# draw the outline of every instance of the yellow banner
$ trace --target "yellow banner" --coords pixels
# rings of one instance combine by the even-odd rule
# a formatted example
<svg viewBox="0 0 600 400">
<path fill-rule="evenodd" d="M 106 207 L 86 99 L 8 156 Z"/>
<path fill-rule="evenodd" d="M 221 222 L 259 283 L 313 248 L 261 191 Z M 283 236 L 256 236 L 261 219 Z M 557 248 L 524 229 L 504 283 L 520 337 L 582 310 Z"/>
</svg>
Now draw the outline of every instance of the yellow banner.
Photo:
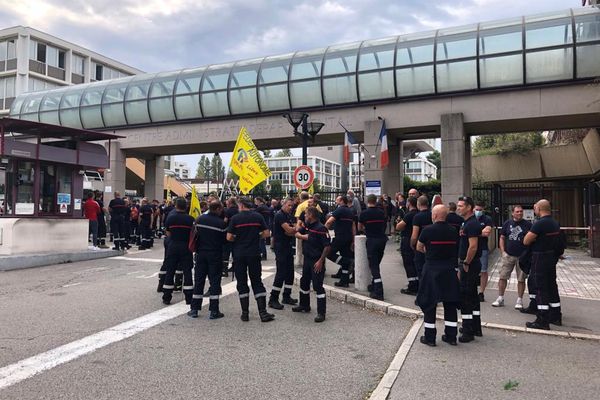
<svg viewBox="0 0 600 400">
<path fill-rule="evenodd" d="M 241 127 L 239 134 L 232 156 L 230 164 L 231 170 L 238 175 L 240 191 L 244 194 L 248 194 L 254 187 L 271 176 L 271 172 L 258 151 L 245 127 Z"/>
<path fill-rule="evenodd" d="M 200 204 L 195 187 L 196 186 L 193 186 L 191 196 L 190 206 L 190 210 L 189 214 L 195 219 L 197 219 L 201 214 L 201 209 Z"/>
</svg>

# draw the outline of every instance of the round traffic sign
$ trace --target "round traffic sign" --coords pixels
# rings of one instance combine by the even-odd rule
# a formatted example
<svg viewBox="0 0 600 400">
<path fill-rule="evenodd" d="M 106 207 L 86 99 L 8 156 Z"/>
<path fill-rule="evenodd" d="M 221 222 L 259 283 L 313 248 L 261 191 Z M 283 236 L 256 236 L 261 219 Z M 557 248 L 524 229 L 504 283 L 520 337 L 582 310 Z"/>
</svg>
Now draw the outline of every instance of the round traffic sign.
<svg viewBox="0 0 600 400">
<path fill-rule="evenodd" d="M 304 190 L 309 188 L 312 184 L 314 180 L 314 173 L 312 169 L 305 165 L 303 165 L 296 168 L 293 175 L 295 184 L 299 189 Z"/>
</svg>

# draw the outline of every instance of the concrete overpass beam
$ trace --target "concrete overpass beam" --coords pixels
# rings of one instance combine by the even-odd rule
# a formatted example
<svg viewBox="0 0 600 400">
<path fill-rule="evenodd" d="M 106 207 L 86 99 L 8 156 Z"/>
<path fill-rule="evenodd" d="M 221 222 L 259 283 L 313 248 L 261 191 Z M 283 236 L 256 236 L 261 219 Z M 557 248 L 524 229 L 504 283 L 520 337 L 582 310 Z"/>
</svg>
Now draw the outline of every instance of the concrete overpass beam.
<svg viewBox="0 0 600 400">
<path fill-rule="evenodd" d="M 381 169 L 380 164 L 380 149 L 379 137 L 383 120 L 365 121 L 364 137 L 365 155 L 363 189 L 364 183 L 368 180 L 380 180 L 382 187 L 381 193 L 394 197 L 395 193 L 403 190 L 403 174 L 402 145 L 401 141 L 394 139 L 388 134 L 388 142 L 389 164 L 386 169 Z"/>
<path fill-rule="evenodd" d="M 442 197 L 445 202 L 456 201 L 459 196 L 467 195 L 471 195 L 471 151 L 470 138 L 465 134 L 464 123 L 464 118 L 462 113 L 444 114 L 441 117 L 441 156 L 442 168 L 441 173 Z"/>
<path fill-rule="evenodd" d="M 144 193 L 150 202 L 155 199 L 162 202 L 164 195 L 164 157 L 160 156 L 157 156 L 153 158 L 145 161 L 145 178 Z"/>
<path fill-rule="evenodd" d="M 126 157 L 125 153 L 121 148 L 121 143 L 117 141 L 111 141 L 110 146 L 110 150 L 109 171 L 105 172 L 104 179 L 105 190 L 104 197 L 105 204 L 108 204 L 109 201 L 114 198 L 114 192 L 118 190 L 123 196 L 126 188 Z M 108 152 L 108 143 L 106 143 L 107 150 Z"/>
</svg>

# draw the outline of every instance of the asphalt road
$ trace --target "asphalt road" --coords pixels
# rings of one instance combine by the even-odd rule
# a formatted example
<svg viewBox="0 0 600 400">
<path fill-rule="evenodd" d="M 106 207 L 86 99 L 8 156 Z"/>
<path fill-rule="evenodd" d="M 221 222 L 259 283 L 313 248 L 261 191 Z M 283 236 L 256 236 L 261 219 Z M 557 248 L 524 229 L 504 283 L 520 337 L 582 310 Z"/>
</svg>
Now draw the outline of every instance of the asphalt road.
<svg viewBox="0 0 600 400">
<path fill-rule="evenodd" d="M 266 324 L 258 320 L 255 303 L 251 301 L 251 322 L 240 322 L 237 296 L 234 292 L 221 300 L 221 308 L 227 317 L 216 321 L 207 320 L 205 309 L 196 321 L 181 314 L 126 338 L 91 351 L 73 360 L 48 369 L 34 376 L 0 389 L 1 399 L 71 399 L 208 398 L 286 399 L 295 398 L 362 399 L 376 386 L 410 327 L 410 321 L 365 310 L 328 299 L 327 322 L 315 324 L 312 315 L 292 313 L 289 307 L 276 313 L 276 321 Z M 98 331 L 111 333 L 110 327 L 165 309 L 155 291 L 159 263 L 162 253 L 160 244 L 156 250 L 115 258 L 0 273 L 0 370 L 19 361 L 79 340 L 93 340 Z M 265 262 L 265 274 L 273 271 L 274 260 Z M 271 277 L 264 281 L 270 287 Z M 179 294 L 174 300 L 182 300 Z"/>
</svg>

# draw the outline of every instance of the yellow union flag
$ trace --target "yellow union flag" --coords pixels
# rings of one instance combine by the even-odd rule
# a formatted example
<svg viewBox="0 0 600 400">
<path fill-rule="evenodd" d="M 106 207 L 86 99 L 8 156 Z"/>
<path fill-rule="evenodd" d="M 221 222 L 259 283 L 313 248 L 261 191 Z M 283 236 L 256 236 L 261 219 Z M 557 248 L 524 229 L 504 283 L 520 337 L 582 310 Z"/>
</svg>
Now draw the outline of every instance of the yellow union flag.
<svg viewBox="0 0 600 400">
<path fill-rule="evenodd" d="M 271 172 L 253 142 L 246 128 L 241 127 L 236 144 L 231 158 L 230 167 L 239 177 L 239 184 L 240 190 L 243 194 L 247 194 L 257 185 L 271 176 Z"/>
<path fill-rule="evenodd" d="M 190 210 L 189 214 L 195 219 L 197 219 L 201 214 L 201 209 L 200 204 L 195 187 L 196 186 L 193 186 L 191 196 L 190 206 Z"/>
</svg>

